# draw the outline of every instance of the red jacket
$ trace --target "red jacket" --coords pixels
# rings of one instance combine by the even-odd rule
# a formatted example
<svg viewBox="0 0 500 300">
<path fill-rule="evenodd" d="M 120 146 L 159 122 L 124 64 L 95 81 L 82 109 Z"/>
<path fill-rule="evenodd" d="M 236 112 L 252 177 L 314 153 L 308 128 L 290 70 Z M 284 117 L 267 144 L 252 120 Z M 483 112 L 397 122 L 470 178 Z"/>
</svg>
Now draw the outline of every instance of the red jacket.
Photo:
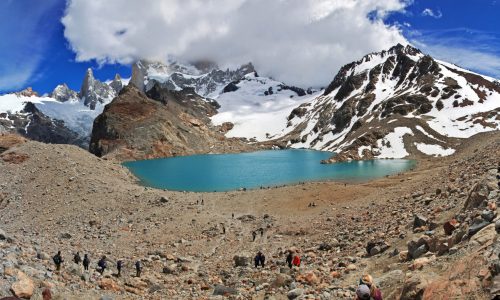
<svg viewBox="0 0 500 300">
<path fill-rule="evenodd" d="M 295 266 L 300 267 L 300 265 L 301 261 L 299 256 L 297 255 L 295 256 L 294 257 L 292 263 Z"/>
</svg>

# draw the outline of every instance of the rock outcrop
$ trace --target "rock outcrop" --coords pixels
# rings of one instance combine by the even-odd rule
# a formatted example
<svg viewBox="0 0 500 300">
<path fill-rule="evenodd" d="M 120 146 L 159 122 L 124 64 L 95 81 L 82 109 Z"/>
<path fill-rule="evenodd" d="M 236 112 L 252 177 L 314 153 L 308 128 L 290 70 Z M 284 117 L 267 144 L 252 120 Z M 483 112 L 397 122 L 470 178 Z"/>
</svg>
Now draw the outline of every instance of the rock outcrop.
<svg viewBox="0 0 500 300">
<path fill-rule="evenodd" d="M 200 97 L 191 90 L 175 91 L 168 90 L 156 85 L 148 93 L 149 97 L 134 86 L 130 85 L 124 88 L 119 95 L 109 104 L 105 108 L 102 114 L 97 117 L 94 123 L 89 151 L 99 156 L 112 155 L 121 159 L 135 159 L 174 156 L 201 153 L 233 152 L 253 149 L 238 139 L 227 139 L 211 125 L 209 117 L 216 113 L 217 102 Z"/>
</svg>

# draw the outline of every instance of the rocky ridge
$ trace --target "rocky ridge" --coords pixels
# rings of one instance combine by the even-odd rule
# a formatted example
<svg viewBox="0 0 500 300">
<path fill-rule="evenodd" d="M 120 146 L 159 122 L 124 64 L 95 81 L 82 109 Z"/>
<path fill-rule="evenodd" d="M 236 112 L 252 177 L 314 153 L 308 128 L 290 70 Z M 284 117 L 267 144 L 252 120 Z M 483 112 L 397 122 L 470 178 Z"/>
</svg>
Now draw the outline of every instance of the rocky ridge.
<svg viewBox="0 0 500 300">
<path fill-rule="evenodd" d="M 381 158 L 444 156 L 452 154 L 460 141 L 479 132 L 496 130 L 500 124 L 500 87 L 494 79 L 476 74 L 460 68 L 434 59 L 411 46 L 397 45 L 386 51 L 369 54 L 358 61 L 344 65 L 321 96 L 304 103 L 291 111 L 288 117 L 288 128 L 282 138 L 278 138 L 274 142 L 282 147 L 303 147 L 336 152 L 340 155 L 331 158 L 328 162 Z"/>
</svg>

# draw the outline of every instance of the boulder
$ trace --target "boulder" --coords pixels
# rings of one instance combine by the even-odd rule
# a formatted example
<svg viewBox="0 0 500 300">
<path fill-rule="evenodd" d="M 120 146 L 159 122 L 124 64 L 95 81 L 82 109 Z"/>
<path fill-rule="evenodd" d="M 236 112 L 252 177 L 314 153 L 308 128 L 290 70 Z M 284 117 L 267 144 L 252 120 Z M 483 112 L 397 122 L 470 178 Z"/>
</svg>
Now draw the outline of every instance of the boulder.
<svg viewBox="0 0 500 300">
<path fill-rule="evenodd" d="M 113 279 L 109 278 L 103 278 L 97 283 L 100 288 L 104 290 L 116 291 L 120 291 L 121 289 L 119 286 Z"/>
<path fill-rule="evenodd" d="M 32 296 L 34 292 L 35 286 L 32 280 L 27 275 L 20 271 L 19 270 L 16 277 L 16 281 L 12 284 L 11 289 L 12 293 L 17 297 L 26 299 L 30 299 Z"/>
<path fill-rule="evenodd" d="M 235 265 L 235 267 L 245 267 L 250 265 L 252 260 L 251 259 L 249 256 L 241 255 L 235 255 L 233 258 Z"/>
<path fill-rule="evenodd" d="M 421 274 L 416 274 L 406 279 L 403 285 L 402 291 L 399 299 L 422 299 L 424 293 L 426 288 L 430 282 L 429 278 L 425 277 Z"/>
<path fill-rule="evenodd" d="M 496 216 L 496 212 L 488 209 L 481 212 L 481 218 L 487 222 L 491 223 Z"/>
<path fill-rule="evenodd" d="M 414 216 L 413 229 L 414 229 L 427 225 L 428 221 L 428 219 L 420 215 L 416 215 Z"/>
<path fill-rule="evenodd" d="M 325 242 L 324 242 L 320 244 L 318 248 L 319 250 L 324 251 L 328 251 L 332 249 L 333 248 L 332 245 L 329 244 Z"/>
<path fill-rule="evenodd" d="M 465 210 L 480 207 L 488 197 L 490 191 L 495 190 L 495 186 L 485 179 L 475 184 L 470 191 L 466 200 L 464 207 Z"/>
<path fill-rule="evenodd" d="M 296 299 L 301 296 L 304 292 L 304 290 L 299 288 L 295 288 L 295 289 L 290 290 L 287 294 L 288 299 Z"/>
<path fill-rule="evenodd" d="M 235 288 L 223 286 L 224 285 L 216 285 L 214 288 L 213 296 L 214 295 L 226 296 L 231 295 L 237 295 L 238 293 L 238 292 Z"/>
<path fill-rule="evenodd" d="M 305 282 L 309 284 L 310 285 L 315 285 L 319 283 L 320 281 L 320 280 L 316 275 L 315 273 L 311 271 L 305 274 L 304 277 Z"/>
<path fill-rule="evenodd" d="M 476 242 L 480 245 L 483 245 L 490 241 L 494 242 L 493 241 L 494 239 L 497 234 L 495 228 L 495 224 L 489 224 L 483 228 L 479 231 L 471 238 L 471 242 Z"/>
<path fill-rule="evenodd" d="M 484 222 L 477 223 L 470 226 L 468 232 L 468 236 L 470 237 L 474 235 L 484 228 L 489 225 L 489 222 L 483 221 Z"/>
</svg>

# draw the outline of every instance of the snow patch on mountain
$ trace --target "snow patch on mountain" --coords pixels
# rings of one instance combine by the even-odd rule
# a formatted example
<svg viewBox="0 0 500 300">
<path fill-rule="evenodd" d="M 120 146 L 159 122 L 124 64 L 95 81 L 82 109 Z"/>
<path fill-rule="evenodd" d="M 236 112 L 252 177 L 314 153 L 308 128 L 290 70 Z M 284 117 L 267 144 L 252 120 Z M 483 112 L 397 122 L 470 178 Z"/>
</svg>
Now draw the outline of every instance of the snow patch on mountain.
<svg viewBox="0 0 500 300">
<path fill-rule="evenodd" d="M 383 139 L 377 141 L 379 155 L 377 155 L 377 158 L 403 158 L 408 156 L 410 154 L 406 150 L 405 145 L 404 147 L 403 137 L 408 134 L 409 135 L 413 135 L 413 131 L 407 127 L 396 127 L 393 132 L 388 133 Z"/>
<path fill-rule="evenodd" d="M 418 150 L 423 153 L 427 155 L 434 156 L 447 156 L 451 155 L 455 153 L 455 149 L 449 148 L 443 148 L 442 146 L 422 143 L 414 143 Z"/>
</svg>

